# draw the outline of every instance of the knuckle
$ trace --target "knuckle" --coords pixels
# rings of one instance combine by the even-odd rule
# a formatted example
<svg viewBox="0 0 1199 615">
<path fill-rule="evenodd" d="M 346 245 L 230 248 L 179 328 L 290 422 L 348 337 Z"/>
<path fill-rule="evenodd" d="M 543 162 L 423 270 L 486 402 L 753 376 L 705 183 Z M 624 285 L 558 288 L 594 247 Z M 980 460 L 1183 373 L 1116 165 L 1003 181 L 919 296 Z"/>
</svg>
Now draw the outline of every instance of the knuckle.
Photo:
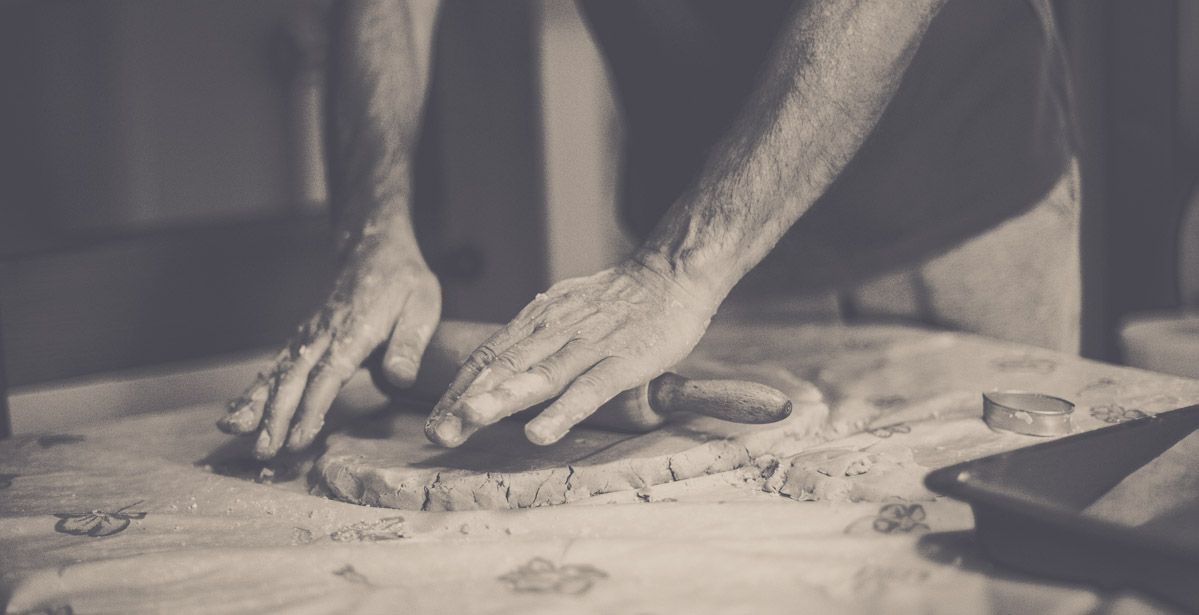
<svg viewBox="0 0 1199 615">
<path fill-rule="evenodd" d="M 572 384 L 572 388 L 577 388 L 576 396 L 593 396 L 598 394 L 610 386 L 610 379 L 602 375 L 598 375 L 588 372 L 577 377 Z"/>
<path fill-rule="evenodd" d="M 324 375 L 335 376 L 343 378 L 347 377 L 357 369 L 357 365 L 352 361 L 343 353 L 329 353 L 318 362 L 309 379 L 311 381 Z"/>
<path fill-rule="evenodd" d="M 519 351 L 510 350 L 497 356 L 490 366 L 493 371 L 504 371 L 512 373 L 519 372 L 523 362 L 520 355 Z"/>
<path fill-rule="evenodd" d="M 289 363 L 294 366 L 297 365 L 311 365 L 314 361 L 315 352 L 311 344 L 303 343 L 294 347 Z"/>
<path fill-rule="evenodd" d="M 355 354 L 355 349 L 362 345 L 363 339 L 355 332 L 344 332 L 334 338 L 326 350 L 322 358 L 322 362 L 328 362 L 334 357 L 348 357 Z"/>
<path fill-rule="evenodd" d="M 389 340 L 389 345 L 393 347 L 412 348 L 422 348 L 427 346 L 437 328 L 437 324 L 435 319 L 431 321 L 422 319 L 407 319 L 407 314 L 401 316 L 400 320 L 395 324 Z"/>
<path fill-rule="evenodd" d="M 302 375 L 299 370 L 293 369 L 289 369 L 278 375 L 272 387 L 271 399 L 279 397 L 279 391 L 283 388 L 294 384 L 295 381 L 300 379 Z"/>
<path fill-rule="evenodd" d="M 338 336 L 338 340 L 344 347 L 364 343 L 371 346 L 377 345 L 384 341 L 386 334 L 382 328 L 368 320 L 360 318 L 354 318 L 346 323 L 345 332 Z"/>
<path fill-rule="evenodd" d="M 440 292 L 441 288 L 440 283 L 436 276 L 427 269 L 421 268 L 420 270 L 413 273 L 414 287 L 428 300 L 432 302 L 440 303 Z"/>
<path fill-rule="evenodd" d="M 531 320 L 542 314 L 550 301 L 550 297 L 544 293 L 538 295 L 523 308 L 517 315 L 515 320 Z"/>
<path fill-rule="evenodd" d="M 419 354 L 421 346 L 421 339 L 411 335 L 393 335 L 389 341 L 386 354 L 390 357 L 394 355 L 411 356 L 409 355 Z"/>
<path fill-rule="evenodd" d="M 487 345 L 482 345 L 472 352 L 469 357 L 466 365 L 470 366 L 476 370 L 481 369 L 496 360 L 497 354 L 493 348 Z"/>
<path fill-rule="evenodd" d="M 310 368 L 311 363 L 306 364 L 301 361 L 298 355 L 295 357 L 290 357 L 279 362 L 272 377 L 272 386 L 276 386 L 283 381 L 291 379 L 296 373 L 305 371 Z"/>
<path fill-rule="evenodd" d="M 389 367 L 400 366 L 405 363 L 410 363 L 415 364 L 419 362 L 422 354 L 418 346 L 412 343 L 403 343 L 399 344 L 394 344 L 389 347 L 384 357 L 384 364 Z"/>
<path fill-rule="evenodd" d="M 556 362 L 550 361 L 542 361 L 530 367 L 528 371 L 535 376 L 539 377 L 551 384 L 556 386 L 561 384 L 563 376 L 563 367 Z"/>
<path fill-rule="evenodd" d="M 441 313 L 442 305 L 440 291 L 440 287 L 435 285 L 432 289 L 418 290 L 414 299 L 416 305 L 409 308 L 409 311 L 415 311 L 418 316 L 428 321 L 436 322 Z"/>
</svg>

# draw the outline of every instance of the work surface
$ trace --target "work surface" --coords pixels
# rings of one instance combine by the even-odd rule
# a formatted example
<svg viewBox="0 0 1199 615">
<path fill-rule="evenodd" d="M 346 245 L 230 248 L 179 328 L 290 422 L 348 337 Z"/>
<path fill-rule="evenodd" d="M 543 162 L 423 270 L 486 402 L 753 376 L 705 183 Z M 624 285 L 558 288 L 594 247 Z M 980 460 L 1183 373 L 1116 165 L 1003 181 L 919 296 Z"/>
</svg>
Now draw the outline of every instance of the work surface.
<svg viewBox="0 0 1199 615">
<path fill-rule="evenodd" d="M 249 443 L 220 435 L 212 425 L 224 410 L 215 405 L 152 414 L 70 432 L 21 437 L 0 443 L 0 570 L 8 613 L 481 612 L 722 613 L 1130 613 L 1167 611 L 1135 596 L 1046 582 L 992 566 L 974 543 L 969 506 L 925 492 L 919 481 L 929 469 L 1045 440 L 990 431 L 981 421 L 981 391 L 1017 389 L 1053 394 L 1076 402 L 1075 431 L 1088 430 L 1199 402 L 1199 383 L 972 336 L 889 326 L 799 326 L 717 323 L 700 346 L 703 360 L 734 366 L 786 370 L 817 385 L 831 411 L 825 425 L 797 456 L 758 456 L 746 467 L 652 487 L 614 492 L 561 505 L 502 511 L 426 512 L 363 507 L 310 494 L 305 459 L 264 470 L 248 458 Z"/>
</svg>

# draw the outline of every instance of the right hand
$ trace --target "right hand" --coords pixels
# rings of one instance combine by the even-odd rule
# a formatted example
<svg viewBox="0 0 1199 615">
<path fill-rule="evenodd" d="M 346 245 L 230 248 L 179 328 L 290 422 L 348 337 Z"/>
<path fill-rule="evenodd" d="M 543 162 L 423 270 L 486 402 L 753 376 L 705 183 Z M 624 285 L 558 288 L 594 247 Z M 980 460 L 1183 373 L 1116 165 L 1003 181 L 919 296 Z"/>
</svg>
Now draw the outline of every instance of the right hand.
<svg viewBox="0 0 1199 615">
<path fill-rule="evenodd" d="M 222 431 L 232 434 L 248 434 L 259 431 L 253 453 L 259 459 L 272 459 L 285 444 L 293 452 L 310 446 L 323 425 L 326 413 L 343 385 L 375 349 L 387 342 L 382 369 L 392 384 L 405 389 L 414 383 L 421 357 L 439 321 L 441 302 L 440 285 L 414 247 L 398 246 L 385 240 L 366 239 L 351 252 L 325 305 L 300 327 L 296 335 L 242 396 L 230 402 L 229 411 L 217 424 Z"/>
</svg>

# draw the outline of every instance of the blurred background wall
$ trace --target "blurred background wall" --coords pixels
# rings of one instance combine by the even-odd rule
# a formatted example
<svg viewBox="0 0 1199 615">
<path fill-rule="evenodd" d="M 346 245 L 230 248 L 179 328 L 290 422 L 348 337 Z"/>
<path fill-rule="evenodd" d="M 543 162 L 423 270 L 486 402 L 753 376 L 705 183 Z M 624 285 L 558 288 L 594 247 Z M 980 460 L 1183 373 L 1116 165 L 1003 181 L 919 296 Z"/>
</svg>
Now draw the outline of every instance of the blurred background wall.
<svg viewBox="0 0 1199 615">
<path fill-rule="evenodd" d="M 1195 201 L 1199 164 L 1199 4 L 1188 0 L 1101 0 L 1055 0 L 1060 24 L 1071 55 L 1080 133 L 1084 199 L 1082 249 L 1084 285 L 1083 355 L 1110 361 L 1128 360 L 1142 367 L 1151 366 L 1128 351 L 1126 329 L 1140 319 L 1164 317 L 1171 322 L 1150 332 L 1151 352 L 1168 353 L 1160 344 L 1175 342 L 1189 355 L 1190 371 L 1177 362 L 1171 370 L 1199 377 L 1199 324 L 1189 313 L 1199 308 L 1199 294 L 1183 290 L 1199 286 L 1199 259 L 1183 257 L 1199 246 L 1199 224 L 1187 225 L 1187 204 Z"/>
<path fill-rule="evenodd" d="M 18 386 L 277 345 L 323 299 L 331 273 L 319 143 L 322 18 L 327 0 L 89 0 L 0 0 L 0 232 L 0 346 L 9 384 Z M 444 9 L 418 176 L 417 221 L 423 248 L 444 282 L 446 316 L 504 320 L 552 281 L 593 271 L 620 258 L 632 245 L 616 223 L 615 192 L 620 125 L 604 68 L 572 3 L 561 0 L 515 0 L 503 3 L 451 0 Z M 1195 187 L 1199 142 L 1199 8 L 1190 0 L 1058 0 L 1059 19 L 1074 63 L 1084 175 L 1085 355 L 1119 361 L 1121 323 L 1138 312 L 1199 306 L 1199 279 L 1199 229 L 1182 238 L 1184 206 Z"/>
<path fill-rule="evenodd" d="M 26 384 L 279 344 L 325 298 L 332 272 L 320 147 L 324 0 L 174 0 L 166 3 L 137 0 L 11 0 L 0 3 L 0 173 L 0 337 L 10 385 Z M 427 258 L 442 277 L 447 316 L 499 320 L 511 315 L 548 282 L 540 72 L 540 12 L 535 2 L 483 3 L 452 1 L 445 6 L 418 172 L 417 223 Z M 594 253 L 600 240 L 573 229 L 565 253 Z M 569 256 L 554 261 L 558 270 L 580 271 Z M 557 189 L 578 192 L 578 176 Z M 553 219 L 560 231 L 571 217 Z"/>
</svg>

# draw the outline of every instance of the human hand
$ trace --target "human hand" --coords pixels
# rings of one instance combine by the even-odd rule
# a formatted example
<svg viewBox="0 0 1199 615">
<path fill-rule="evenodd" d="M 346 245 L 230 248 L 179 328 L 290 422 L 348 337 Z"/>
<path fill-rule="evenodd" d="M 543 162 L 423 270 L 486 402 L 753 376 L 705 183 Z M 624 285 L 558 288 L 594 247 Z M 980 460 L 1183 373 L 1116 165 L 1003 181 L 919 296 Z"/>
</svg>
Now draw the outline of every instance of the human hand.
<svg viewBox="0 0 1199 615">
<path fill-rule="evenodd" d="M 415 248 L 394 245 L 382 239 L 366 239 L 351 252 L 325 305 L 299 328 L 295 336 L 243 395 L 229 403 L 229 412 L 217 424 L 222 431 L 232 434 L 247 434 L 260 430 L 253 452 L 258 459 L 271 459 L 285 444 L 290 451 L 299 451 L 310 445 L 323 426 L 325 415 L 341 387 L 376 348 L 387 342 L 382 368 L 391 384 L 405 388 L 414 383 L 421 357 L 440 319 L 440 285 Z"/>
<path fill-rule="evenodd" d="M 425 434 L 435 443 L 452 447 L 462 443 L 479 428 L 549 399 L 557 399 L 524 427 L 529 441 L 544 445 L 558 441 L 567 431 L 621 392 L 649 381 L 686 356 L 700 339 L 717 307 L 718 299 L 685 288 L 672 276 L 632 260 L 590 276 L 562 281 L 536 297 L 512 322 L 499 330 L 473 352 L 433 410 Z"/>
</svg>

